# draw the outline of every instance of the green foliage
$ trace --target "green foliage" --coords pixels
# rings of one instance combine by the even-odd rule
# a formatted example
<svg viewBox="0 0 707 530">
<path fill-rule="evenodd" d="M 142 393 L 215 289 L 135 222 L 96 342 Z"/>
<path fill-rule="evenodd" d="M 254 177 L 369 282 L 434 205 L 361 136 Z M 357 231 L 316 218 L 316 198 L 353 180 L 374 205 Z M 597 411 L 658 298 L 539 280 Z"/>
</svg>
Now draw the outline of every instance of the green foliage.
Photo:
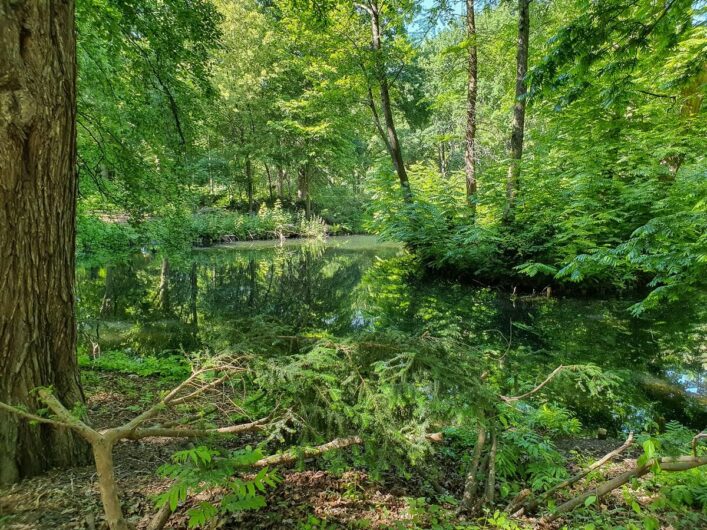
<svg viewBox="0 0 707 530">
<path fill-rule="evenodd" d="M 261 468 L 254 476 L 243 477 L 239 474 L 249 471 L 250 466 L 264 456 L 260 451 L 249 448 L 242 449 L 223 454 L 219 451 L 210 449 L 204 446 L 199 446 L 195 448 L 176 452 L 172 456 L 172 463 L 161 466 L 160 474 L 173 480 L 169 489 L 158 497 L 157 506 L 168 504 L 173 511 L 191 496 L 209 492 L 213 494 L 224 489 L 227 493 L 221 495 L 216 505 L 207 501 L 201 502 L 188 510 L 190 528 L 203 525 L 219 514 L 231 514 L 246 510 L 258 510 L 266 505 L 264 494 L 268 488 L 274 488 L 280 480 L 275 472 L 266 467 Z"/>
<path fill-rule="evenodd" d="M 130 225 L 112 222 L 107 222 L 95 217 L 87 215 L 79 215 L 77 219 L 77 254 L 80 259 L 93 259 L 99 262 L 108 258 L 115 259 L 120 256 L 127 256 L 131 250 L 139 246 L 143 239 L 137 231 Z"/>
<path fill-rule="evenodd" d="M 308 249 L 292 260 L 283 248 L 268 269 L 249 256 L 229 264 L 225 275 L 194 264 L 190 272 L 167 272 L 155 289 L 155 273 L 134 269 L 125 284 L 108 282 L 110 268 L 90 271 L 105 276 L 105 288 L 79 293 L 97 307 L 80 315 L 82 334 L 111 339 L 112 320 L 130 319 L 120 344 L 144 352 L 151 332 L 166 349 L 206 346 L 258 352 L 246 406 L 266 413 L 278 407 L 288 412 L 268 439 L 316 441 L 356 433 L 368 443 L 352 457 L 375 472 L 395 466 L 406 472 L 431 450 L 423 434 L 446 427 L 456 458 L 473 447 L 479 422 L 498 430 L 497 467 L 502 498 L 516 494 L 522 484 L 541 492 L 566 477 L 566 463 L 553 443 L 558 437 L 576 436 L 588 416 L 620 424 L 631 413 L 648 423 L 650 405 L 633 412 L 619 397 L 634 379 L 588 364 L 564 372 L 541 391 L 511 407 L 499 397 L 531 391 L 581 341 L 599 340 L 589 318 L 561 352 L 547 351 L 539 334 L 530 348 L 491 341 L 487 330 L 500 330 L 488 290 L 454 305 L 403 280 L 421 279 L 420 268 L 535 292 L 550 285 L 581 292 L 642 290 L 645 297 L 631 308 L 635 316 L 688 300 L 702 301 L 707 275 L 707 182 L 705 170 L 705 9 L 699 2 L 636 0 L 531 2 L 531 48 L 527 124 L 518 195 L 512 218 L 505 217 L 510 110 L 514 103 L 516 13 L 509 2 L 483 3 L 477 14 L 480 73 L 477 103 L 476 196 L 466 197 L 465 170 L 469 37 L 461 17 L 451 16 L 450 4 L 389 0 L 381 10 L 382 43 L 371 43 L 371 12 L 347 1 L 81 0 L 77 3 L 77 144 L 79 164 L 78 254 L 103 264 L 109 256 L 130 265 L 132 250 L 159 251 L 174 262 L 193 244 L 299 237 L 321 239 L 328 235 L 367 230 L 406 244 L 406 256 L 375 265 L 361 284 L 372 307 L 350 306 L 343 317 L 330 306 L 356 285 L 356 269 L 339 285 L 331 271 L 346 269 L 346 263 L 316 264 L 324 248 Z M 251 480 L 242 474 L 261 454 L 248 449 L 227 454 L 201 447 L 179 453 L 162 471 L 176 481 L 160 501 L 175 506 L 194 494 L 228 488 L 218 505 L 206 501 L 190 508 L 190 525 L 203 525 L 219 514 L 262 507 L 265 488 L 275 486 L 276 476 L 264 469 Z M 144 376 L 183 377 L 189 367 L 183 358 L 144 356 L 109 350 L 94 359 L 81 354 L 81 366 Z M 389 82 L 393 108 L 413 194 L 405 196 L 395 182 L 380 114 L 384 78 Z M 669 506 L 705 507 L 704 472 L 695 469 L 683 483 L 660 473 L 654 485 Z M 669 422 L 664 434 L 643 440 L 642 464 L 660 455 L 684 452 L 687 430 Z M 415 525 L 450 524 L 444 509 L 419 499 L 409 502 Z M 517 526 L 498 511 L 483 522 L 498 529 Z M 287 271 L 289 282 L 271 290 L 276 270 Z M 533 326 L 515 322 L 511 332 L 534 336 Z M 329 286 L 324 297 L 311 296 L 313 281 Z M 617 329 L 636 325 L 635 320 L 616 322 Z M 118 300 L 127 294 L 139 301 L 131 305 Z M 551 312 L 550 302 L 531 311 Z"/>
<path fill-rule="evenodd" d="M 280 203 L 276 202 L 272 209 L 263 204 L 256 215 L 225 212 L 216 210 L 195 215 L 192 220 L 192 225 L 193 240 L 199 244 L 210 244 L 214 242 L 244 241 L 249 240 L 276 239 L 290 237 L 321 238 L 326 237 L 327 227 L 323 220 L 316 215 L 307 220 L 302 211 L 294 216 L 283 209 Z"/>
<path fill-rule="evenodd" d="M 497 454 L 496 463 L 499 478 L 505 482 L 501 484 L 501 492 L 506 496 L 512 492 L 517 494 L 518 480 L 526 483 L 535 491 L 547 489 L 568 476 L 565 464 L 565 459 L 552 442 L 553 438 L 564 437 L 578 434 L 581 426 L 579 422 L 565 409 L 545 404 L 538 408 L 526 407 L 504 410 L 499 419 L 504 430 L 500 437 L 500 446 Z"/>
<path fill-rule="evenodd" d="M 135 356 L 122 351 L 106 351 L 94 359 L 88 354 L 79 354 L 79 366 L 93 370 L 116 372 L 127 374 L 133 374 L 145 377 L 158 376 L 167 380 L 180 380 L 189 375 L 190 369 L 187 360 L 183 357 L 175 357 Z"/>
<path fill-rule="evenodd" d="M 502 110 L 512 105 L 513 49 L 498 43 L 513 32 L 514 19 L 504 4 L 477 13 L 479 56 L 481 60 L 477 114 L 477 175 L 479 187 L 473 217 L 464 196 L 463 160 L 465 127 L 466 35 L 462 24 L 451 23 L 424 45 L 425 91 L 432 104 L 432 125 L 409 140 L 422 164 L 410 167 L 413 203 L 404 205 L 382 174 L 371 179 L 375 228 L 386 237 L 404 241 L 431 268 L 454 269 L 483 281 L 537 289 L 553 283 L 565 289 L 588 291 L 648 288 L 651 294 L 633 308 L 634 313 L 703 296 L 705 272 L 704 150 L 700 144 L 705 132 L 703 55 L 707 38 L 703 24 L 691 23 L 704 15 L 704 8 L 687 1 L 666 4 L 611 2 L 597 3 L 567 0 L 542 9 L 531 3 L 530 104 L 518 202 L 512 223 L 504 223 L 505 191 L 501 185 L 507 169 L 508 113 Z"/>
</svg>

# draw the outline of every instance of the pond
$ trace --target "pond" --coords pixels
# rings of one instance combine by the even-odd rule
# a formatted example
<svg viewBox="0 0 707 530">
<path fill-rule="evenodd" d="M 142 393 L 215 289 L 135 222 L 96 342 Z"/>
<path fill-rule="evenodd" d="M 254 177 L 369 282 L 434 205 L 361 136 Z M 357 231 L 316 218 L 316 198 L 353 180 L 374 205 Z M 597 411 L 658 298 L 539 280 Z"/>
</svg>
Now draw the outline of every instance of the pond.
<svg viewBox="0 0 707 530">
<path fill-rule="evenodd" d="M 700 307 L 683 307 L 678 311 L 635 319 L 627 309 L 637 300 L 518 297 L 497 290 L 422 277 L 400 245 L 378 242 L 373 236 L 331 237 L 325 243 L 297 240 L 244 243 L 194 251 L 189 255 L 166 259 L 145 254 L 126 261 L 78 267 L 77 288 L 80 341 L 84 350 L 97 343 L 103 352 L 118 349 L 140 355 L 179 355 L 196 350 L 249 352 L 286 355 L 300 340 L 331 337 L 343 339 L 378 330 L 392 330 L 412 336 L 450 337 L 478 352 L 479 348 L 502 352 L 510 373 L 542 367 L 548 371 L 560 364 L 594 364 L 616 375 L 620 382 L 611 399 L 587 401 L 580 392 L 566 400 L 585 425 L 603 426 L 616 431 L 675 420 L 700 429 L 707 423 L 707 387 L 704 313 Z"/>
</svg>

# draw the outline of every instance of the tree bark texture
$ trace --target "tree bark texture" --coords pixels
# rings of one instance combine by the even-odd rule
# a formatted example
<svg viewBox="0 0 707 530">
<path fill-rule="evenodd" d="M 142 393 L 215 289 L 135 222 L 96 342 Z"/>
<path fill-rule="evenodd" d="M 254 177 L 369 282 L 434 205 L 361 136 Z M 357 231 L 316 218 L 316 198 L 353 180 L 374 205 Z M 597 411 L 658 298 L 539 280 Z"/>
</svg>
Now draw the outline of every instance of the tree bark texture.
<svg viewBox="0 0 707 530">
<path fill-rule="evenodd" d="M 98 481 L 107 524 L 111 530 L 128 530 L 129 526 L 123 516 L 119 493 L 115 475 L 113 459 L 113 443 L 100 439 L 93 442 L 92 446 Z"/>
<path fill-rule="evenodd" d="M 77 184 L 75 165 L 75 88 L 76 62 L 73 0 L 0 0 L 0 400 L 32 410 L 39 409 L 37 399 L 29 393 L 37 387 L 52 386 L 57 396 L 70 407 L 84 402 L 76 358 L 76 325 L 74 313 L 75 219 Z M 87 445 L 72 432 L 44 425 L 34 426 L 7 413 L 0 412 L 0 483 L 10 483 L 53 467 L 81 463 L 89 454 Z"/>
<path fill-rule="evenodd" d="M 467 108 L 467 118 L 465 136 L 466 143 L 465 152 L 466 193 L 469 204 L 473 211 L 475 207 L 475 199 L 477 188 L 475 155 L 476 127 L 476 107 L 478 87 L 478 64 L 475 21 L 474 0 L 466 0 L 467 16 L 466 14 L 467 37 L 469 42 L 468 59 Z"/>
<path fill-rule="evenodd" d="M 525 79 L 528 68 L 529 42 L 529 0 L 518 0 L 518 24 L 515 97 L 510 148 L 510 161 L 506 185 L 506 205 L 504 213 L 504 218 L 509 221 L 512 217 L 515 204 L 521 167 L 521 162 L 523 151 L 526 99 L 527 89 Z"/>
</svg>

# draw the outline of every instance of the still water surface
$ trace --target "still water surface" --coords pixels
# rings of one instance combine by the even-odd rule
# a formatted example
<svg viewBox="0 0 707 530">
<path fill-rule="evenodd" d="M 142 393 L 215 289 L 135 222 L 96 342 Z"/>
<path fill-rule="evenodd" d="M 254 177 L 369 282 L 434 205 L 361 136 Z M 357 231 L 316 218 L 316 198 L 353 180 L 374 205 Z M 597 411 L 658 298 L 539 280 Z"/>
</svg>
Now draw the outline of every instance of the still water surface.
<svg viewBox="0 0 707 530">
<path fill-rule="evenodd" d="M 702 308 L 683 307 L 669 313 L 634 319 L 626 309 L 636 300 L 563 299 L 535 297 L 512 297 L 508 292 L 419 277 L 401 247 L 368 236 L 332 237 L 325 244 L 300 241 L 245 243 L 192 252 L 189 256 L 164 259 L 147 255 L 119 262 L 79 267 L 77 279 L 78 310 L 82 343 L 99 343 L 102 350 L 123 349 L 138 355 L 176 353 L 199 349 L 239 351 L 287 351 L 287 344 L 303 336 L 345 338 L 369 331 L 394 330 L 411 335 L 447 336 L 470 346 L 510 352 L 510 370 L 592 363 L 619 376 L 621 383 L 610 407 L 595 403 L 590 406 L 578 394 L 575 409 L 585 424 L 603 425 L 615 429 L 640 428 L 652 420 L 659 423 L 675 419 L 699 429 L 707 423 L 707 364 L 706 327 Z"/>
</svg>

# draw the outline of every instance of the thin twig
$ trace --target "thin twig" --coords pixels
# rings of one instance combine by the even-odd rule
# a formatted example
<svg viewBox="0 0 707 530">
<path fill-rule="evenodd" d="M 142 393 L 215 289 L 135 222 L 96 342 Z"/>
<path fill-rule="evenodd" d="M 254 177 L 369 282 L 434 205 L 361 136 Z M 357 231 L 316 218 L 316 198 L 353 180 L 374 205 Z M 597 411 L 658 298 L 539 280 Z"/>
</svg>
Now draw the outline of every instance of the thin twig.
<svg viewBox="0 0 707 530">
<path fill-rule="evenodd" d="M 514 396 L 510 397 L 504 396 L 500 396 L 501 399 L 507 403 L 513 403 L 527 398 L 541 390 L 547 384 L 562 371 L 570 367 L 566 366 L 560 365 L 548 375 L 546 379 L 541 383 L 531 390 L 519 396 Z"/>
</svg>

